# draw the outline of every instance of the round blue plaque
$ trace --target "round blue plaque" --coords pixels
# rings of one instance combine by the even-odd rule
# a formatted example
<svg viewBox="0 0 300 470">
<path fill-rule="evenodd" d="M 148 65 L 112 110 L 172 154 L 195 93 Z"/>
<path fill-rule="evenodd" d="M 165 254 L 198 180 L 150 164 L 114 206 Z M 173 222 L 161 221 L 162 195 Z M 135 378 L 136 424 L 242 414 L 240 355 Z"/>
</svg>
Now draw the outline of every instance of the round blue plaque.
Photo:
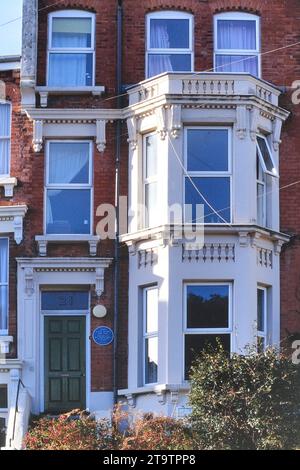
<svg viewBox="0 0 300 470">
<path fill-rule="evenodd" d="M 92 336 L 95 343 L 102 346 L 106 346 L 112 343 L 114 339 L 114 335 L 113 331 L 109 328 L 105 326 L 102 326 L 95 329 Z"/>
</svg>

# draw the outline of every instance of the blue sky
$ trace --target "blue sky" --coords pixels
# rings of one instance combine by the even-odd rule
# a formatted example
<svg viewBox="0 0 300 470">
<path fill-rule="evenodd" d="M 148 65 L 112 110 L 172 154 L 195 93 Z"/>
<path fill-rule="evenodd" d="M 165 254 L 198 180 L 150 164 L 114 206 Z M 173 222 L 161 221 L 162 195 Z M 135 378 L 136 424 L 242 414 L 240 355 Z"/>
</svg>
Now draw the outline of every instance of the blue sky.
<svg viewBox="0 0 300 470">
<path fill-rule="evenodd" d="M 3 24 L 9 21 L 19 17 L 22 15 L 22 0 L 0 0 L 0 56 L 7 55 L 16 55 L 20 54 L 21 50 L 21 37 L 22 23 L 20 19 L 9 24 L 3 26 Z"/>
</svg>

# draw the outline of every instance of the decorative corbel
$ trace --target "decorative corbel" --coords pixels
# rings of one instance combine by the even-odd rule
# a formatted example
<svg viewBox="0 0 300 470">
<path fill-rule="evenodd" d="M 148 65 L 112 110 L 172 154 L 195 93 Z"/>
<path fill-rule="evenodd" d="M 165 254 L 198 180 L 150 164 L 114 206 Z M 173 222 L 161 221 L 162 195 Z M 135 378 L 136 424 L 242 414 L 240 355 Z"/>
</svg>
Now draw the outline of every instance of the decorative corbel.
<svg viewBox="0 0 300 470">
<path fill-rule="evenodd" d="M 178 403 L 179 397 L 179 391 L 177 390 L 172 390 L 170 394 L 170 398 L 171 402 L 173 405 Z"/>
<path fill-rule="evenodd" d="M 253 142 L 254 140 L 255 142 L 258 129 L 258 127 L 259 113 L 257 108 L 253 107 L 251 111 L 250 112 L 250 136 Z"/>
<path fill-rule="evenodd" d="M 43 144 L 43 120 L 34 120 L 33 125 L 33 146 L 34 152 L 38 153 L 39 152 L 42 150 Z"/>
<path fill-rule="evenodd" d="M 96 123 L 96 142 L 97 148 L 100 153 L 103 153 L 106 147 L 106 120 L 97 120 Z"/>
<path fill-rule="evenodd" d="M 280 140 L 282 125 L 282 120 L 277 117 L 276 117 L 273 122 L 272 124 L 273 128 L 273 133 L 272 137 L 273 147 L 275 151 L 278 151 L 280 143 L 281 143 L 281 138 Z"/>
<path fill-rule="evenodd" d="M 251 245 L 252 247 L 256 247 L 258 246 L 258 242 L 261 237 L 261 234 L 257 232 L 252 234 L 251 235 Z"/>
<path fill-rule="evenodd" d="M 155 109 L 155 113 L 157 121 L 157 129 L 160 135 L 161 140 L 165 140 L 165 139 L 167 135 L 167 110 L 162 106 L 159 107 Z"/>
<path fill-rule="evenodd" d="M 247 247 L 249 244 L 249 233 L 246 231 L 243 231 L 239 232 L 239 243 L 241 247 Z"/>
<path fill-rule="evenodd" d="M 182 127 L 181 114 L 181 106 L 179 105 L 171 105 L 169 111 L 169 119 L 170 125 L 169 127 L 171 135 L 174 139 L 178 138 L 180 131 Z"/>
<path fill-rule="evenodd" d="M 245 139 L 247 131 L 247 111 L 246 106 L 237 106 L 236 113 L 236 121 L 237 119 L 236 127 L 236 131 L 238 136 L 241 140 Z"/>
<path fill-rule="evenodd" d="M 26 268 L 25 271 L 25 292 L 28 296 L 32 296 L 34 292 L 34 272 L 33 268 Z"/>
<path fill-rule="evenodd" d="M 130 144 L 131 150 L 135 151 L 137 147 L 138 133 L 138 124 L 136 116 L 133 116 L 127 119 L 128 136 L 128 143 Z"/>
<path fill-rule="evenodd" d="M 282 240 L 277 240 L 275 241 L 274 242 L 274 251 L 275 255 L 280 255 L 282 250 L 282 247 L 286 242 Z"/>
<path fill-rule="evenodd" d="M 18 245 L 22 242 L 23 236 L 23 218 L 20 216 L 15 216 L 14 219 L 14 238 L 15 240 Z"/>
<path fill-rule="evenodd" d="M 103 268 L 96 268 L 95 276 L 95 291 L 98 298 L 100 298 L 104 290 L 104 272 Z"/>
<path fill-rule="evenodd" d="M 166 391 L 164 390 L 160 390 L 156 392 L 156 394 L 158 401 L 160 405 L 164 405 L 166 402 Z"/>
<path fill-rule="evenodd" d="M 129 407 L 134 408 L 136 407 L 136 396 L 133 394 L 127 394 L 126 397 Z"/>
<path fill-rule="evenodd" d="M 4 81 L 2 80 L 0 80 L 0 98 L 1 100 L 5 100 L 6 98 L 6 85 Z"/>
</svg>

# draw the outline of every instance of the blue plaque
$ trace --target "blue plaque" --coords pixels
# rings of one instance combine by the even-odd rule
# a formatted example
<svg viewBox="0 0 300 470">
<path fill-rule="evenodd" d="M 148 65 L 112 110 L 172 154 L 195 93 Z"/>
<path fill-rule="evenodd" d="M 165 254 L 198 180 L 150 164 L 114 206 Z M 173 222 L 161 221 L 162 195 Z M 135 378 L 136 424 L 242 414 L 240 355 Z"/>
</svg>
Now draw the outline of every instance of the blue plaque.
<svg viewBox="0 0 300 470">
<path fill-rule="evenodd" d="M 106 346 L 112 343 L 114 339 L 114 335 L 113 331 L 109 328 L 105 326 L 103 326 L 96 328 L 93 332 L 93 339 L 95 343 L 102 346 Z"/>
</svg>

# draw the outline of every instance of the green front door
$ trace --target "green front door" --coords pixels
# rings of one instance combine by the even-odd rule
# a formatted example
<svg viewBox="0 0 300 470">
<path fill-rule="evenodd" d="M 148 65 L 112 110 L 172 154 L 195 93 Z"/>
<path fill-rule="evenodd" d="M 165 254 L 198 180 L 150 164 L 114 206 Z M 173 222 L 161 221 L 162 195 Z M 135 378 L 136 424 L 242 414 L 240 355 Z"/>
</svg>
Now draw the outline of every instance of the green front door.
<svg viewBox="0 0 300 470">
<path fill-rule="evenodd" d="M 86 321 L 85 317 L 79 316 L 45 316 L 45 411 L 57 414 L 78 408 L 82 409 L 86 409 L 86 370 L 85 366 L 86 356 L 86 341 L 85 337 L 86 333 Z"/>
</svg>

